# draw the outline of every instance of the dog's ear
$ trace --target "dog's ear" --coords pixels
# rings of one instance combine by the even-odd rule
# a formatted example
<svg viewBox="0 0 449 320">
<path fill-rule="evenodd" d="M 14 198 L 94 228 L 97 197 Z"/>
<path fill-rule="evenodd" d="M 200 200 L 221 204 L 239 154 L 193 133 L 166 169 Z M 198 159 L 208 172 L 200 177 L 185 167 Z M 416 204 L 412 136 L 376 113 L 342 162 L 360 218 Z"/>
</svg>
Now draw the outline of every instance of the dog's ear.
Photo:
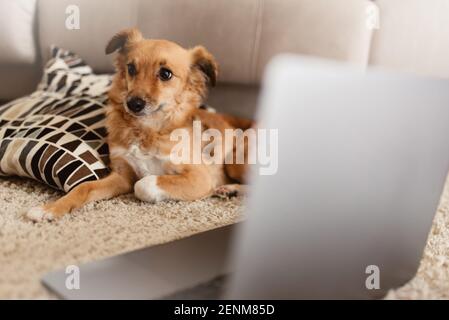
<svg viewBox="0 0 449 320">
<path fill-rule="evenodd" d="M 199 69 L 207 78 L 208 82 L 211 86 L 215 86 L 218 73 L 218 66 L 215 59 L 211 53 L 206 49 L 202 46 L 195 46 L 191 51 L 192 59 L 192 63 L 193 67 Z"/>
<path fill-rule="evenodd" d="M 105 53 L 108 54 L 112 53 L 119 49 L 122 53 L 128 44 L 135 42 L 137 42 L 143 39 L 143 37 L 140 31 L 136 28 L 129 28 L 131 29 L 126 29 L 121 31 L 114 36 L 112 38 L 108 43 L 105 50 Z"/>
</svg>

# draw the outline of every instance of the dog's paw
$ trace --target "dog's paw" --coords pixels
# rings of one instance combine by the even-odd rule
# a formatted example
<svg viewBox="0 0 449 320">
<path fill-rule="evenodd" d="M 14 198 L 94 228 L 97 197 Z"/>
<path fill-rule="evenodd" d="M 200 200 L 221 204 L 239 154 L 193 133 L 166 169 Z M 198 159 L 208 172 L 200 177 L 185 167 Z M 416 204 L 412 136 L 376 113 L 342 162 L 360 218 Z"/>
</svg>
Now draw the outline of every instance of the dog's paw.
<svg viewBox="0 0 449 320">
<path fill-rule="evenodd" d="M 216 188 L 213 193 L 212 196 L 221 198 L 226 199 L 238 196 L 240 192 L 240 185 L 236 184 L 229 184 L 227 185 L 223 185 Z"/>
<path fill-rule="evenodd" d="M 46 221 L 51 221 L 55 220 L 55 215 L 51 212 L 47 210 L 42 206 L 37 206 L 39 207 L 34 207 L 29 209 L 25 214 L 25 218 L 31 221 L 37 222 Z"/>
<path fill-rule="evenodd" d="M 157 186 L 157 182 L 158 176 L 153 175 L 149 175 L 141 179 L 135 183 L 134 188 L 134 193 L 137 198 L 143 201 L 152 202 L 152 203 L 161 201 L 167 198 L 165 193 L 162 189 Z"/>
</svg>

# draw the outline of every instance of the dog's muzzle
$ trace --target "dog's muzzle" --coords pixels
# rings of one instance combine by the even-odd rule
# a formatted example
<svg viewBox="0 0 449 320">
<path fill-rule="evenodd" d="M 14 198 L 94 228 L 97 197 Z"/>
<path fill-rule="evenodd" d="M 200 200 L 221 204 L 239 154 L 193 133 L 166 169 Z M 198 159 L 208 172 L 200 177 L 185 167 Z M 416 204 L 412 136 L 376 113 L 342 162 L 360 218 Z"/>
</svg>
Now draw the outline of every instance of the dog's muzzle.
<svg viewBox="0 0 449 320">
<path fill-rule="evenodd" d="M 130 111 L 137 114 L 141 112 L 145 107 L 146 105 L 146 101 L 138 97 L 131 97 L 131 98 L 127 100 L 127 106 Z"/>
</svg>

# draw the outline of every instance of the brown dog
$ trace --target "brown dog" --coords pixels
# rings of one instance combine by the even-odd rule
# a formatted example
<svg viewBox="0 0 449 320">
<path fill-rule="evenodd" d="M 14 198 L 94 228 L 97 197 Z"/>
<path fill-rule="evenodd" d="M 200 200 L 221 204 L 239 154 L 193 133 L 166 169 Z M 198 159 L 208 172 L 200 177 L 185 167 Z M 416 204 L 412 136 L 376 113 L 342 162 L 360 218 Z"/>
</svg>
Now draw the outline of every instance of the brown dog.
<svg viewBox="0 0 449 320">
<path fill-rule="evenodd" d="M 137 198 L 146 201 L 155 202 L 167 199 L 184 200 L 194 200 L 209 196 L 214 193 L 234 193 L 239 189 L 238 185 L 226 185 L 232 182 L 242 183 L 246 166 L 239 164 L 204 164 L 174 163 L 170 159 L 170 154 L 176 142 L 169 138 L 175 129 L 182 129 L 189 133 L 191 138 L 189 144 L 193 145 L 193 121 L 201 120 L 201 130 L 212 128 L 217 129 L 221 132 L 228 128 L 247 128 L 251 125 L 250 121 L 212 113 L 198 108 L 206 97 L 209 85 L 215 86 L 217 74 L 217 65 L 212 55 L 201 45 L 188 50 L 170 41 L 144 39 L 138 29 L 128 29 L 119 33 L 111 39 L 106 48 L 107 55 L 119 49 L 116 61 L 116 74 L 110 91 L 106 125 L 108 132 L 108 143 L 110 148 L 111 174 L 102 180 L 83 183 L 58 200 L 40 207 L 30 209 L 27 213 L 27 217 L 34 221 L 52 220 L 82 206 L 87 202 L 109 198 L 134 191 Z M 231 150 L 223 150 L 223 157 L 230 152 L 236 151 L 234 146 Z"/>
</svg>

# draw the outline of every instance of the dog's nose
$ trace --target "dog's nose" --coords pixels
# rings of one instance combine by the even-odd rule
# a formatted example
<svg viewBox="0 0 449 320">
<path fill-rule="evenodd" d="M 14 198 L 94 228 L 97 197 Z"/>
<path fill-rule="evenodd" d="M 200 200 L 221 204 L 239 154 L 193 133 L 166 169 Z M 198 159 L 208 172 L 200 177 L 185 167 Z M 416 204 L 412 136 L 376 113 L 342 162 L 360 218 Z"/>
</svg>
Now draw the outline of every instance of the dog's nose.
<svg viewBox="0 0 449 320">
<path fill-rule="evenodd" d="M 133 112 L 137 113 L 143 110 L 146 104 L 146 102 L 142 99 L 138 97 L 131 97 L 127 102 L 127 107 Z"/>
</svg>

